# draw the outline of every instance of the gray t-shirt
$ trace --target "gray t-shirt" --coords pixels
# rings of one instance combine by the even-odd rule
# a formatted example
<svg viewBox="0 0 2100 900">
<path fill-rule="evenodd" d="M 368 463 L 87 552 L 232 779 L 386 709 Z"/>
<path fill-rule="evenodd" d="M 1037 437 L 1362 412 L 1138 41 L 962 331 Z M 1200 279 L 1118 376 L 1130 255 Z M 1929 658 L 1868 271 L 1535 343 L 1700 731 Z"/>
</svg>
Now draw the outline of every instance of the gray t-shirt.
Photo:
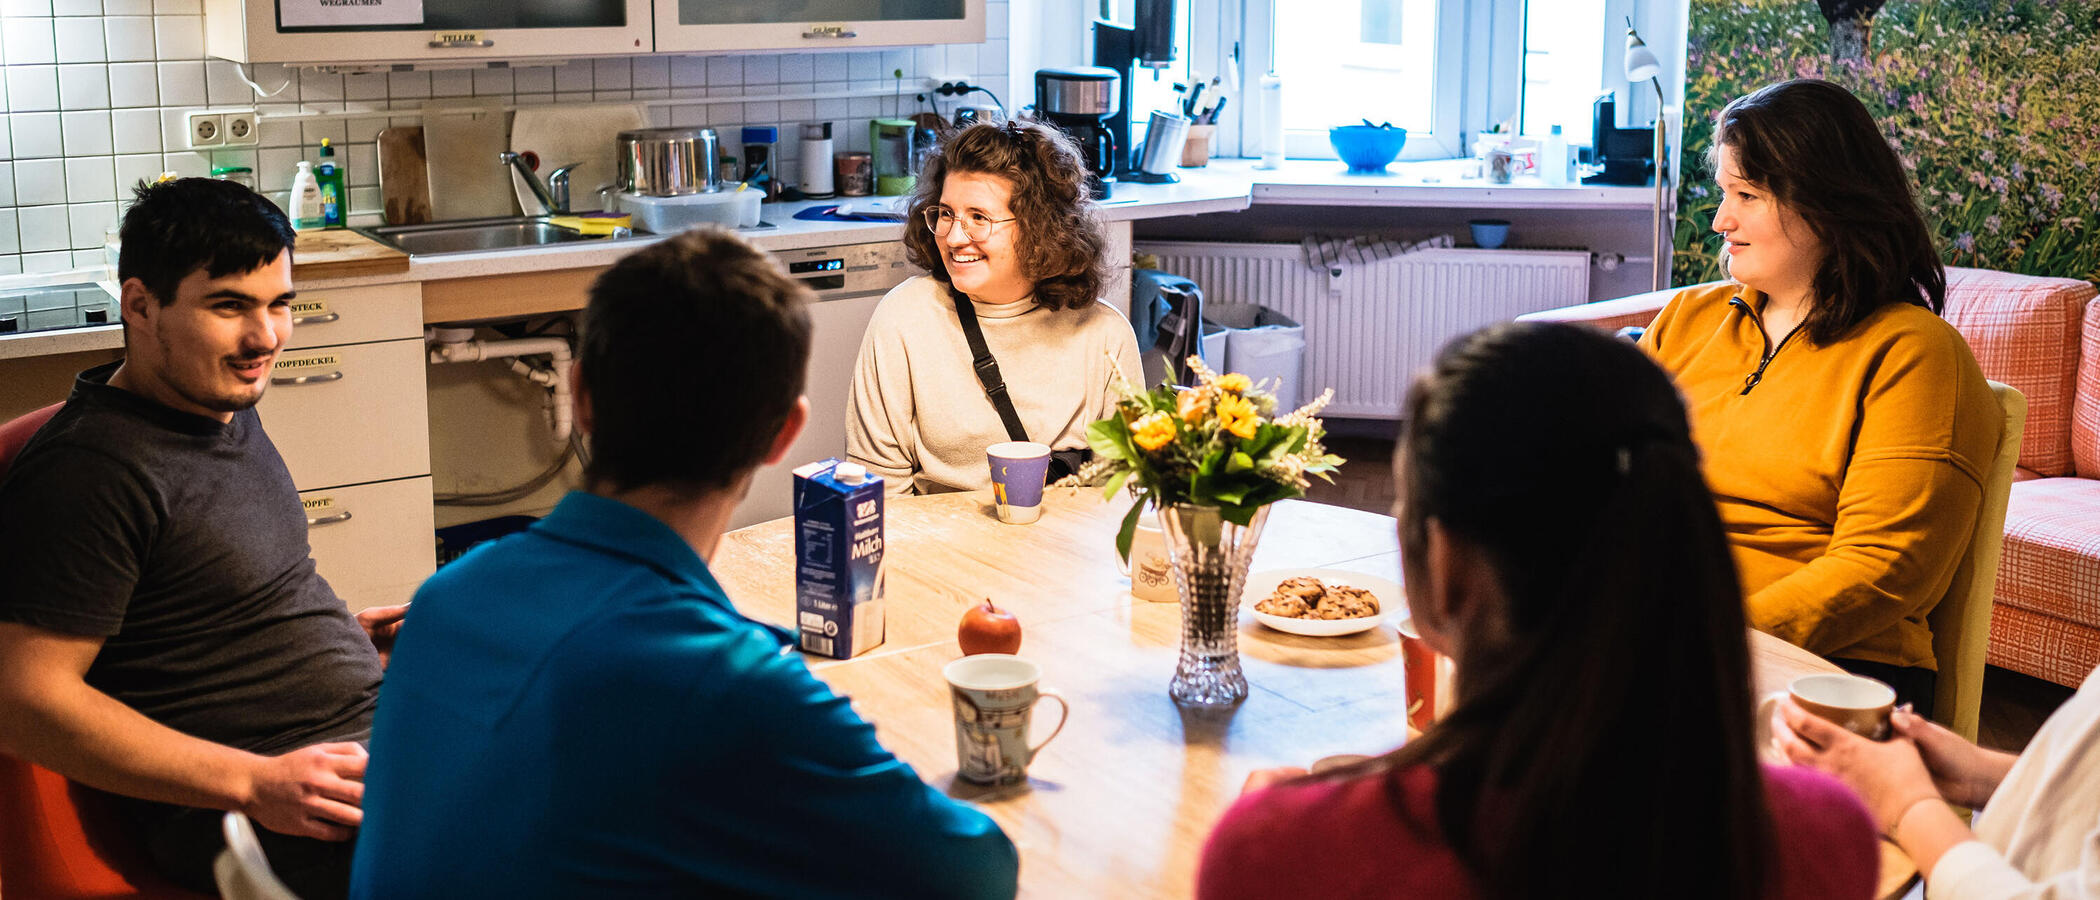
<svg viewBox="0 0 2100 900">
<path fill-rule="evenodd" d="M 86 675 L 86 682 L 161 724 L 200 738 L 257 753 L 275 754 L 316 742 L 368 738 L 382 671 L 371 641 L 313 566 L 304 513 L 287 470 L 251 408 L 225 423 L 171 409 L 107 384 L 116 363 L 81 373 L 66 406 L 29 441 L 0 485 L 0 620 L 107 640 Z"/>
</svg>

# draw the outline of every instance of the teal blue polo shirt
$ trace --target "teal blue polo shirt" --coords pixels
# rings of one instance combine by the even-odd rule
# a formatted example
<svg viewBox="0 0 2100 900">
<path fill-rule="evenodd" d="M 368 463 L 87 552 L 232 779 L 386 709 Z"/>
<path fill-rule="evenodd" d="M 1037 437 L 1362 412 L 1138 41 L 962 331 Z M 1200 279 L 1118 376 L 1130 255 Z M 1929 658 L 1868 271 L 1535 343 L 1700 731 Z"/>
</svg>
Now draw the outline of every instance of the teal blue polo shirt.
<svg viewBox="0 0 2100 900">
<path fill-rule="evenodd" d="M 808 670 L 788 635 L 740 616 L 694 550 L 662 521 L 617 501 L 577 491 L 526 532 L 484 545 L 440 570 L 418 591 L 381 687 L 353 874 L 352 897 L 685 897 L 702 896 L 1010 898 L 1015 894 L 1018 862 L 1012 843 L 986 815 L 933 789 L 877 742 L 875 731 Z"/>
</svg>

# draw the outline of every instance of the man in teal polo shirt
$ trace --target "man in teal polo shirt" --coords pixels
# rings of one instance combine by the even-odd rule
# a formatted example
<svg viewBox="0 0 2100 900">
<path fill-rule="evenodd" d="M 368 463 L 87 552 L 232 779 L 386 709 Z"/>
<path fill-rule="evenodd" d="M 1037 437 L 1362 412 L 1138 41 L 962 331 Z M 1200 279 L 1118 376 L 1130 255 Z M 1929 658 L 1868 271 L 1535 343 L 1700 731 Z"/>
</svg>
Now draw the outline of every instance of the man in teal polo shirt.
<svg viewBox="0 0 2100 900">
<path fill-rule="evenodd" d="M 808 293 L 750 245 L 721 232 L 692 232 L 625 257 L 593 284 L 578 354 L 577 416 L 593 441 L 584 490 L 572 493 L 530 530 L 477 549 L 443 569 L 419 590 L 381 690 L 364 798 L 364 825 L 353 867 L 352 896 L 651 897 L 727 896 L 1008 898 L 1015 894 L 1018 862 L 1012 843 L 987 816 L 932 789 L 877 742 L 874 730 L 807 670 L 787 634 L 741 617 L 711 574 L 707 563 L 755 468 L 781 459 L 809 414 L 801 394 L 809 348 Z"/>
</svg>

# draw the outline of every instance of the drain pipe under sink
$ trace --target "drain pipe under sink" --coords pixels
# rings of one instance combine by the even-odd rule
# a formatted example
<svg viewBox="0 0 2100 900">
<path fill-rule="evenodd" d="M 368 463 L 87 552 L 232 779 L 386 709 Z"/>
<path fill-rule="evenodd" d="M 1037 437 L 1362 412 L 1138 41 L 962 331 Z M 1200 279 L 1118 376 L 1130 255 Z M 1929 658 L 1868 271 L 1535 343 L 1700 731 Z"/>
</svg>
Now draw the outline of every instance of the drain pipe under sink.
<svg viewBox="0 0 2100 900">
<path fill-rule="evenodd" d="M 569 373 L 572 351 L 566 338 L 547 337 L 476 341 L 471 328 L 432 328 L 425 333 L 429 345 L 429 362 L 433 364 L 459 363 L 506 359 L 514 372 L 551 390 L 545 410 L 556 445 L 565 444 L 570 438 L 573 411 Z M 548 355 L 550 365 L 545 370 L 535 366 L 520 357 Z"/>
</svg>

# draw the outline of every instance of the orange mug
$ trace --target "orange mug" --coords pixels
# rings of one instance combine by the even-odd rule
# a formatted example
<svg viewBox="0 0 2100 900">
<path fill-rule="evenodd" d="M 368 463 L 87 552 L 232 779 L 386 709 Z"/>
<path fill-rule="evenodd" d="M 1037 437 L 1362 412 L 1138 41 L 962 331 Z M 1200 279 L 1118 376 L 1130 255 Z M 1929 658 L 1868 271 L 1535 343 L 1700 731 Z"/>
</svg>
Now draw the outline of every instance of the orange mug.
<svg viewBox="0 0 2100 900">
<path fill-rule="evenodd" d="M 1404 697 L 1409 728 L 1423 732 L 1451 710 L 1455 688 L 1455 664 L 1453 660 L 1430 647 L 1415 628 L 1409 615 L 1398 623 L 1397 628 L 1400 635 L 1405 689 Z"/>
</svg>

